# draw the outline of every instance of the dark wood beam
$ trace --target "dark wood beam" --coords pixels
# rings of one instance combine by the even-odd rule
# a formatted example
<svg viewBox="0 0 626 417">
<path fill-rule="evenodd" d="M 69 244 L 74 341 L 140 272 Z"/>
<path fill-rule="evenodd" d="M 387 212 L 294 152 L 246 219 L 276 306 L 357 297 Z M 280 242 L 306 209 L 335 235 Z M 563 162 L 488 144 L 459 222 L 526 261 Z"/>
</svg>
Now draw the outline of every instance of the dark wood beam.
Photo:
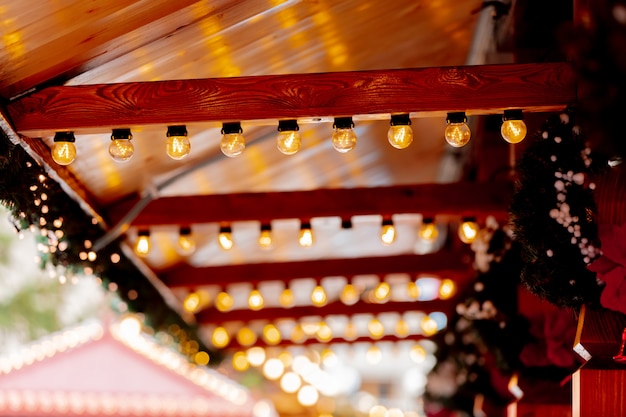
<svg viewBox="0 0 626 417">
<path fill-rule="evenodd" d="M 494 114 L 508 108 L 520 108 L 528 112 L 560 110 L 576 99 L 576 80 L 574 72 L 568 63 L 545 63 L 468 66 L 304 74 L 254 76 L 244 77 L 51 87 L 11 102 L 8 107 L 10 117 L 20 133 L 36 137 L 60 130 L 108 132 L 112 127 L 131 127 L 139 125 L 160 125 L 247 120 L 306 119 L 313 121 L 322 117 L 366 115 L 370 118 L 388 118 L 390 113 L 409 113 L 426 116 L 441 115 L 451 111 L 465 111 L 469 114 Z"/>
<path fill-rule="evenodd" d="M 394 312 L 401 314 L 408 312 L 418 312 L 431 313 L 436 311 L 449 312 L 453 304 L 450 300 L 432 300 L 430 301 L 398 302 L 391 301 L 379 304 L 367 303 L 361 301 L 351 306 L 346 305 L 339 301 L 332 302 L 323 307 L 307 306 L 300 306 L 289 308 L 275 307 L 262 309 L 258 311 L 244 310 L 235 310 L 228 312 L 220 312 L 213 308 L 204 310 L 196 314 L 197 322 L 203 324 L 220 324 L 230 322 L 248 322 L 252 320 L 264 320 L 273 321 L 283 319 L 299 319 L 304 317 L 348 316 L 363 314 L 377 314 Z"/>
<path fill-rule="evenodd" d="M 509 182 L 462 183 L 424 184 L 369 188 L 335 189 L 322 189 L 307 191 L 227 194 L 165 197 L 151 201 L 132 221 L 131 225 L 138 226 L 170 225 L 182 221 L 186 224 L 193 224 L 257 220 L 267 222 L 276 219 L 327 217 L 334 216 L 349 218 L 353 216 L 375 214 L 385 215 L 419 213 L 429 217 L 437 215 L 472 216 L 480 218 L 489 215 L 506 217 L 513 184 Z M 134 200 L 117 204 L 108 211 L 107 215 L 112 224 L 117 224 L 138 201 Z"/>
<path fill-rule="evenodd" d="M 349 339 L 342 336 L 333 337 L 332 339 L 326 342 L 321 342 L 314 337 L 313 338 L 309 338 L 301 342 L 297 343 L 287 339 L 283 340 L 276 344 L 268 344 L 260 337 L 254 344 L 247 346 L 242 346 L 234 337 L 224 349 L 233 350 L 239 350 L 257 346 L 266 348 L 267 347 L 277 346 L 284 347 L 292 346 L 319 345 L 329 345 L 347 343 L 351 344 L 358 343 L 394 342 L 395 343 L 405 341 L 413 341 L 417 342 L 428 338 L 427 336 L 419 334 L 412 334 L 405 337 L 401 337 L 394 335 L 386 335 L 380 338 L 376 339 L 366 336 L 361 336 L 354 339 Z"/>
<path fill-rule="evenodd" d="M 470 257 L 460 253 L 447 250 L 442 250 L 431 254 L 417 255 L 401 255 L 382 257 L 312 260 L 278 263 L 264 263 L 201 267 L 194 267 L 186 264 L 167 272 L 161 273 L 160 276 L 164 283 L 172 288 L 194 288 L 205 285 L 218 285 L 223 288 L 231 284 L 240 283 L 248 283 L 255 285 L 264 281 L 279 281 L 288 282 L 295 279 L 304 278 L 314 278 L 319 279 L 331 276 L 341 276 L 350 277 L 367 274 L 378 275 L 382 277 L 394 273 L 407 273 L 411 274 L 428 273 L 435 273 L 445 278 L 453 278 L 458 281 L 469 275 Z"/>
</svg>

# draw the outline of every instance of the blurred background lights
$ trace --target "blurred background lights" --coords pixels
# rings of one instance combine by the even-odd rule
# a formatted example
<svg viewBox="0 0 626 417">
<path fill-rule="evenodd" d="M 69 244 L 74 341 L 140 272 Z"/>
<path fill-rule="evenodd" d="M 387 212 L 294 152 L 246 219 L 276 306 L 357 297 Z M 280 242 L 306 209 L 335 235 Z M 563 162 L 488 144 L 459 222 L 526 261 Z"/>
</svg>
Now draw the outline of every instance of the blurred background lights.
<svg viewBox="0 0 626 417">
<path fill-rule="evenodd" d="M 248 361 L 246 353 L 242 352 L 236 352 L 233 356 L 232 361 L 232 365 L 234 369 L 241 372 L 246 370 L 248 369 L 250 365 Z"/>
<path fill-rule="evenodd" d="M 250 364 L 251 365 L 256 367 L 260 366 L 265 362 L 266 356 L 265 350 L 261 347 L 251 347 L 246 352 L 247 359 Z"/>
<path fill-rule="evenodd" d="M 455 282 L 449 279 L 445 279 L 441 281 L 439 289 L 439 298 L 443 300 L 449 299 L 450 298 L 455 294 L 456 290 L 456 287 Z"/>
<path fill-rule="evenodd" d="M 263 366 L 263 373 L 265 377 L 271 380 L 276 380 L 280 378 L 284 373 L 285 367 L 283 363 L 280 359 L 276 358 L 272 358 L 267 360 Z"/>
<path fill-rule="evenodd" d="M 287 393 L 294 393 L 300 389 L 302 382 L 300 376 L 293 372 L 286 372 L 282 377 L 280 381 L 280 385 L 281 389 Z"/>
<path fill-rule="evenodd" d="M 369 417 L 386 417 L 387 412 L 387 408 L 381 405 L 374 405 L 369 411 Z"/>
<path fill-rule="evenodd" d="M 427 354 L 426 350 L 419 344 L 414 344 L 411 348 L 409 352 L 409 357 L 410 355 L 411 360 L 417 364 L 420 364 L 424 362 L 426 358 Z"/>
<path fill-rule="evenodd" d="M 317 390 L 313 386 L 309 385 L 304 385 L 306 386 L 301 387 L 297 395 L 297 399 L 300 404 L 304 406 L 312 406 L 317 402 L 319 398 L 319 394 Z"/>
</svg>

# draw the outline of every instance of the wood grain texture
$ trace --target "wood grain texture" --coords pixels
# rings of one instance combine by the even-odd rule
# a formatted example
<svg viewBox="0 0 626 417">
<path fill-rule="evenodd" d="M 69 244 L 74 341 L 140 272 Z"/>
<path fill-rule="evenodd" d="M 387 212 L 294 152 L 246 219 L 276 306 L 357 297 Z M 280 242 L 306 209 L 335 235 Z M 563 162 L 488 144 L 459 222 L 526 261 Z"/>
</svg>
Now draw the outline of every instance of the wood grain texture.
<svg viewBox="0 0 626 417">
<path fill-rule="evenodd" d="M 601 309 L 594 309 L 587 307 L 583 307 L 579 319 L 579 323 L 575 343 L 575 351 L 579 344 L 591 356 L 592 361 L 586 364 L 585 368 L 592 367 L 610 368 L 622 369 L 626 374 L 626 365 L 616 363 L 612 359 L 617 353 L 621 344 L 621 339 L 624 328 L 626 328 L 626 315 L 611 310 Z"/>
<path fill-rule="evenodd" d="M 621 370 L 591 369 L 586 366 L 573 374 L 573 390 L 572 417 L 622 417 L 626 415 L 626 372 Z"/>
<path fill-rule="evenodd" d="M 131 223 L 135 226 L 167 225 L 182 222 L 189 224 L 254 220 L 268 222 L 275 219 L 307 219 L 318 217 L 338 216 L 343 218 L 371 214 L 390 215 L 404 213 L 420 213 L 426 216 L 444 215 L 484 217 L 489 214 L 505 218 L 513 184 L 506 182 L 474 183 L 460 182 L 445 184 L 425 184 L 370 188 L 326 189 L 303 191 L 182 196 L 161 198 L 151 201 Z M 113 223 L 117 223 L 137 202 L 136 201 L 116 205 L 106 214 Z"/>
<path fill-rule="evenodd" d="M 263 281 L 280 281 L 287 282 L 300 278 L 314 278 L 319 279 L 331 276 L 344 276 L 348 277 L 364 274 L 378 275 L 382 277 L 388 274 L 399 273 L 435 273 L 444 277 L 451 277 L 458 281 L 471 274 L 469 264 L 464 261 L 462 254 L 443 250 L 432 254 L 418 255 L 400 255 L 384 257 L 312 260 L 277 263 L 263 263 L 201 267 L 195 267 L 185 264 L 168 272 L 164 272 L 160 274 L 161 279 L 171 288 L 193 288 L 205 285 L 218 285 L 222 287 L 232 284 L 245 282 L 255 285 Z"/>
<path fill-rule="evenodd" d="M 437 311 L 448 311 L 454 306 L 450 300 L 431 300 L 433 301 L 399 302 L 391 301 L 380 304 L 366 303 L 361 301 L 351 306 L 346 305 L 339 301 L 332 302 L 323 307 L 307 306 L 298 306 L 290 308 L 275 307 L 265 308 L 253 312 L 247 309 L 220 312 L 215 309 L 205 309 L 196 315 L 198 322 L 204 324 L 214 324 L 239 321 L 249 322 L 251 319 L 272 321 L 281 319 L 292 318 L 314 317 L 319 316 L 323 317 L 339 315 L 344 316 L 351 316 L 361 314 L 377 314 L 393 312 L 401 314 L 408 312 L 420 312 L 429 313 Z"/>
<path fill-rule="evenodd" d="M 198 122 L 328 117 L 332 116 L 377 115 L 387 118 L 389 113 L 412 113 L 441 114 L 452 111 L 465 111 L 470 114 L 496 114 L 507 108 L 521 108 L 525 111 L 557 111 L 576 99 L 575 74 L 568 63 L 544 64 L 518 64 L 366 71 L 241 77 L 215 79 L 180 80 L 57 87 L 50 87 L 10 103 L 8 111 L 18 131 L 22 133 L 62 130 L 101 129 L 106 132 L 112 127 L 179 124 Z"/>
</svg>

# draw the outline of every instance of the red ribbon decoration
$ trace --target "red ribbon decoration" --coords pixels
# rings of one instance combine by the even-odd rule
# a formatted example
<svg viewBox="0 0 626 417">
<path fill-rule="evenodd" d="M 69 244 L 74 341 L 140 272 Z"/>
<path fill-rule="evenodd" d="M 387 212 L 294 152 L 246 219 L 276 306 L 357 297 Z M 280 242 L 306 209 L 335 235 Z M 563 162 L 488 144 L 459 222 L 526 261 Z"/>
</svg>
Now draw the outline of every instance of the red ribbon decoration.
<svg viewBox="0 0 626 417">
<path fill-rule="evenodd" d="M 619 226 L 611 224 L 600 224 L 598 232 L 600 240 L 602 244 L 602 255 L 587 267 L 589 270 L 597 273 L 597 277 L 607 285 L 602 292 L 600 301 L 602 306 L 609 309 L 618 311 L 626 314 L 626 224 Z"/>
</svg>

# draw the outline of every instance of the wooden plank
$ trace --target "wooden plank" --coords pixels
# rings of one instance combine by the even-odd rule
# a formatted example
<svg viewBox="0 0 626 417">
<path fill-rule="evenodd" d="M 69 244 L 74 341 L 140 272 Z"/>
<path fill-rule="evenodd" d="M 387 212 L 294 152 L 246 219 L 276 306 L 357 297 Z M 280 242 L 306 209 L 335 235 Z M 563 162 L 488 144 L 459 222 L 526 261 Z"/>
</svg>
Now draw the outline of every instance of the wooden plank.
<svg viewBox="0 0 626 417">
<path fill-rule="evenodd" d="M 626 365 L 616 363 L 612 359 L 617 353 L 621 344 L 623 331 L 626 327 L 626 315 L 611 310 L 583 307 L 580 314 L 578 327 L 574 349 L 583 359 L 592 361 L 585 365 L 586 368 L 591 367 L 626 369 Z"/>
<path fill-rule="evenodd" d="M 619 417 L 626 416 L 626 371 L 614 369 L 610 370 L 604 369 L 592 369 L 585 366 L 573 374 L 573 389 L 572 412 L 573 417 Z"/>
<path fill-rule="evenodd" d="M 435 253 L 422 255 L 400 255 L 384 257 L 312 260 L 278 263 L 264 263 L 201 267 L 195 267 L 185 264 L 168 272 L 161 273 L 160 277 L 170 288 L 193 288 L 205 285 L 217 285 L 223 288 L 231 284 L 245 282 L 255 285 L 263 281 L 281 281 L 288 282 L 294 279 L 303 278 L 315 278 L 319 279 L 331 276 L 344 276 L 349 277 L 366 274 L 378 275 L 382 277 L 394 273 L 436 273 L 444 278 L 451 277 L 458 281 L 471 274 L 469 267 L 469 260 L 458 253 L 443 250 Z"/>
<path fill-rule="evenodd" d="M 215 309 L 206 309 L 196 314 L 197 321 L 202 324 L 220 324 L 230 322 L 257 320 L 267 320 L 271 321 L 307 317 L 324 317 L 337 315 L 348 316 L 363 314 L 376 314 L 395 312 L 401 314 L 408 312 L 418 312 L 431 313 L 437 311 L 449 312 L 453 307 L 453 303 L 449 300 L 432 300 L 430 301 L 398 302 L 389 301 L 381 304 L 366 303 L 361 301 L 351 306 L 346 305 L 339 301 L 334 302 L 322 307 L 310 306 L 298 306 L 290 308 L 274 307 L 261 309 L 253 312 L 247 309 L 220 312 Z"/>
<path fill-rule="evenodd" d="M 373 214 L 388 215 L 408 213 L 420 213 L 427 217 L 448 215 L 484 217 L 488 215 L 505 218 L 513 185 L 509 182 L 424 184 L 368 188 L 336 189 L 323 189 L 304 191 L 183 196 L 159 198 L 150 202 L 132 221 L 133 226 L 172 225 L 182 221 L 186 224 L 256 220 L 268 222 L 274 219 L 305 219 L 334 216 L 348 218 L 352 216 Z M 106 215 L 116 225 L 139 201 L 135 200 L 114 205 Z"/>
<path fill-rule="evenodd" d="M 444 67 L 431 68 L 237 77 L 218 79 L 179 80 L 56 87 L 50 87 L 10 103 L 7 109 L 18 131 L 31 136 L 43 136 L 57 130 L 69 130 L 80 133 L 83 128 L 107 132 L 113 127 L 130 127 L 140 125 L 159 125 L 246 120 L 258 120 L 294 118 L 319 118 L 333 116 L 368 115 L 387 119 L 390 113 L 408 113 L 424 115 L 441 115 L 451 111 L 465 111 L 469 114 L 496 114 L 507 108 L 521 108 L 528 112 L 559 110 L 576 99 L 576 81 L 574 72 L 569 63 L 547 63 Z"/>
</svg>

